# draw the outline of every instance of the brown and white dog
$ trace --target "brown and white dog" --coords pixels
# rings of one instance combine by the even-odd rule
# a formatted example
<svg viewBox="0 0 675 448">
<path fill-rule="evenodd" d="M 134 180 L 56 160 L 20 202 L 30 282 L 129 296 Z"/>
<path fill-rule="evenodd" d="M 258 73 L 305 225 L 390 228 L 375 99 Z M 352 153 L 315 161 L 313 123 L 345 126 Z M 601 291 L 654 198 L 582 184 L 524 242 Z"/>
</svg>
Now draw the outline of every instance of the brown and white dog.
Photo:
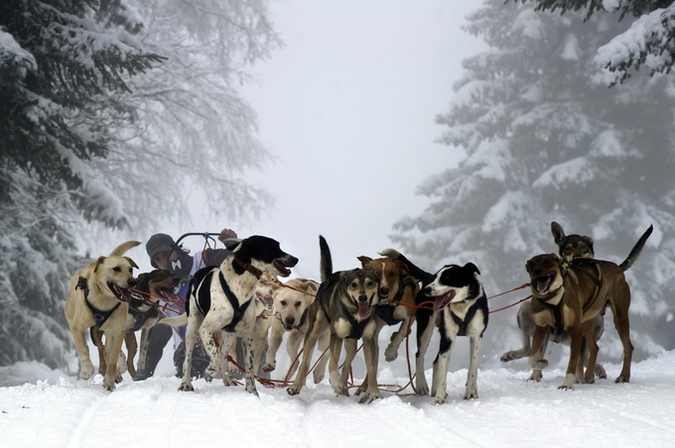
<svg viewBox="0 0 675 448">
<path fill-rule="evenodd" d="M 358 339 L 362 339 L 363 343 L 367 382 L 366 392 L 360 400 L 361 403 L 368 403 L 381 396 L 377 383 L 377 373 L 378 355 L 375 334 L 377 325 L 374 316 L 378 300 L 377 287 L 378 281 L 376 273 L 371 269 L 358 269 L 332 272 L 332 260 L 329 248 L 324 238 L 320 235 L 321 265 L 321 283 L 316 298 L 308 310 L 309 328 L 304 340 L 302 361 L 294 382 L 286 391 L 291 395 L 297 395 L 304 385 L 315 346 L 319 336 L 330 330 L 330 340 L 329 381 L 336 394 L 348 396 L 347 381 L 352 362 L 356 354 Z M 337 370 L 343 343 L 344 342 L 346 355 L 341 373 Z"/>
<path fill-rule="evenodd" d="M 575 259 L 580 258 L 590 259 L 594 258 L 593 241 L 590 237 L 576 234 L 567 235 L 559 224 L 554 221 L 551 225 L 551 230 L 554 240 L 559 249 L 559 253 L 563 260 L 568 263 Z M 522 302 L 517 314 L 517 321 L 521 337 L 522 345 L 520 349 L 507 351 L 499 358 L 503 362 L 507 362 L 525 357 L 529 353 L 536 326 L 532 320 L 531 309 L 531 301 Z M 528 381 L 540 382 L 543 376 L 541 371 L 548 366 L 548 361 L 543 358 L 549 342 L 570 345 L 570 335 L 564 330 L 558 331 L 550 326 L 549 335 L 544 340 L 540 349 L 535 355 L 528 358 L 528 365 L 533 369 Z M 593 334 L 597 343 L 604 332 L 604 312 L 594 318 Z M 598 378 L 606 378 L 606 372 L 601 364 L 596 363 L 595 373 Z M 584 349 L 584 359 L 587 359 L 588 351 Z"/>
<path fill-rule="evenodd" d="M 137 364 L 139 369 L 144 369 L 146 360 L 150 329 L 159 321 L 160 317 L 158 306 L 159 300 L 172 301 L 181 300 L 174 290 L 178 286 L 180 279 L 169 271 L 156 269 L 148 273 L 142 273 L 138 275 L 136 284 L 131 293 L 132 299 L 129 304 L 124 341 L 127 351 L 127 357 L 126 361 L 127 369 L 132 378 L 136 378 L 136 370 L 134 366 L 134 358 L 139 350 L 135 332 L 141 330 L 139 359 Z M 90 330 L 92 341 L 99 351 L 99 373 L 104 374 L 106 368 L 103 342 L 103 335 L 99 327 L 93 326 Z M 120 376 L 124 372 L 117 372 Z M 118 382 L 122 380 L 119 376 Z"/>
<path fill-rule="evenodd" d="M 578 258 L 564 265 L 556 254 L 545 254 L 536 256 L 527 261 L 526 268 L 531 280 L 532 300 L 531 314 L 536 327 L 531 350 L 527 356 L 536 356 L 552 327 L 557 332 L 564 330 L 570 335 L 570 356 L 564 382 L 559 388 L 570 389 L 575 382 L 593 383 L 598 347 L 594 334 L 594 318 L 604 312 L 607 305 L 612 309 L 615 327 L 622 343 L 624 352 L 622 370 L 614 382 L 628 382 L 630 378 L 630 366 L 633 348 L 630 338 L 629 317 L 630 289 L 625 279 L 624 273 L 636 260 L 653 229 L 651 225 L 632 249 L 627 259 L 620 265 L 608 261 Z M 589 354 L 585 375 L 583 371 L 582 346 L 585 341 Z"/>
<path fill-rule="evenodd" d="M 271 331 L 269 339 L 269 345 L 264 364 L 262 368 L 263 372 L 270 372 L 276 369 L 276 356 L 283 340 L 283 336 L 287 333 L 286 350 L 292 363 L 286 376 L 290 379 L 297 370 L 300 363 L 296 359 L 305 336 L 310 326 L 310 316 L 309 309 L 314 300 L 320 284 L 313 280 L 301 278 L 288 280 L 280 289 L 275 290 L 274 299 L 273 318 L 271 322 Z M 319 383 L 324 377 L 329 356 L 323 356 L 313 371 L 313 378 L 315 383 Z M 317 342 L 317 349 L 322 353 L 329 346 L 330 332 L 327 328 L 323 334 L 318 335 Z"/>
<path fill-rule="evenodd" d="M 125 334 L 128 310 L 128 304 L 132 298 L 128 289 L 136 284 L 132 269 L 139 268 L 132 259 L 123 255 L 130 249 L 141 244 L 139 241 L 128 241 L 118 246 L 107 256 L 102 256 L 83 269 L 76 272 L 71 279 L 65 305 L 65 315 L 76 346 L 80 365 L 79 378 L 87 380 L 95 373 L 86 339 L 86 330 L 96 325 L 105 336 L 104 355 L 106 368 L 102 387 L 110 391 L 115 390 L 115 381 L 119 378 L 117 364 Z"/>
</svg>

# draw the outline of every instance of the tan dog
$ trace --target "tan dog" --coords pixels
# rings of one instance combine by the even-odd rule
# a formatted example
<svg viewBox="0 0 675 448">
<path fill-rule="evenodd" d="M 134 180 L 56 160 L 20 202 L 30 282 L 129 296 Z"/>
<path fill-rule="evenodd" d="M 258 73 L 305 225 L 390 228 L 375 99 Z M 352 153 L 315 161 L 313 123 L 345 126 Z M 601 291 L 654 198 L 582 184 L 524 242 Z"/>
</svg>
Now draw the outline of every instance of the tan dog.
<svg viewBox="0 0 675 448">
<path fill-rule="evenodd" d="M 169 271 L 156 269 L 148 273 L 139 274 L 129 307 L 126 325 L 126 331 L 124 340 L 127 351 L 126 367 L 132 378 L 136 378 L 136 370 L 134 366 L 134 360 L 138 347 L 135 332 L 141 330 L 140 349 L 138 364 L 138 369 L 144 369 L 149 341 L 149 331 L 160 319 L 158 304 L 159 300 L 172 301 L 183 300 L 174 292 L 179 283 L 180 279 Z M 103 340 L 103 334 L 99 327 L 93 326 L 90 330 L 91 338 L 99 353 L 99 373 L 103 375 L 106 369 Z M 117 382 L 121 382 L 121 371 L 118 366 L 118 375 Z"/>
<path fill-rule="evenodd" d="M 271 331 L 266 359 L 262 368 L 263 372 L 272 372 L 276 367 L 276 355 L 282 342 L 284 334 L 288 333 L 286 345 L 286 349 L 292 363 L 286 376 L 290 378 L 297 371 L 299 364 L 297 358 L 301 344 L 310 326 L 309 309 L 314 300 L 320 284 L 316 281 L 300 278 L 288 280 L 279 290 L 275 291 L 274 300 L 274 316 L 271 323 Z M 323 356 L 313 371 L 314 382 L 319 383 L 324 377 L 329 356 Z M 317 341 L 317 348 L 321 353 L 328 347 L 330 338 L 330 331 L 326 330 L 323 334 L 319 335 Z"/>
<path fill-rule="evenodd" d="M 104 355 L 106 366 L 103 384 L 104 388 L 110 391 L 115 390 L 115 382 L 118 377 L 117 361 L 120 357 L 121 349 L 125 334 L 129 302 L 131 298 L 128 288 L 134 286 L 136 281 L 133 275 L 133 269 L 138 267 L 132 259 L 123 255 L 130 249 L 141 244 L 137 241 L 128 241 L 118 246 L 107 257 L 102 256 L 85 268 L 75 273 L 71 280 L 65 304 L 65 315 L 76 346 L 80 364 L 79 378 L 87 380 L 94 374 L 94 367 L 91 360 L 85 334 L 86 329 L 96 326 L 105 334 Z"/>
</svg>

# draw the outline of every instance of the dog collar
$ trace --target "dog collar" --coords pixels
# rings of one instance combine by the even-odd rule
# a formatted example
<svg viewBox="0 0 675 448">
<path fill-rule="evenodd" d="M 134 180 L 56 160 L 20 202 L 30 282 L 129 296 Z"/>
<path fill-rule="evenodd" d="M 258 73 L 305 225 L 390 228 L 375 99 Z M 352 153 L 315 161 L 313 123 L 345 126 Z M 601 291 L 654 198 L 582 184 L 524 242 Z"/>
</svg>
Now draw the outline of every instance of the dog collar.
<svg viewBox="0 0 675 448">
<path fill-rule="evenodd" d="M 259 279 L 262 275 L 262 271 L 259 269 L 253 266 L 252 265 L 241 260 L 235 255 L 234 257 L 234 261 L 241 267 L 255 276 L 255 277 Z"/>
</svg>

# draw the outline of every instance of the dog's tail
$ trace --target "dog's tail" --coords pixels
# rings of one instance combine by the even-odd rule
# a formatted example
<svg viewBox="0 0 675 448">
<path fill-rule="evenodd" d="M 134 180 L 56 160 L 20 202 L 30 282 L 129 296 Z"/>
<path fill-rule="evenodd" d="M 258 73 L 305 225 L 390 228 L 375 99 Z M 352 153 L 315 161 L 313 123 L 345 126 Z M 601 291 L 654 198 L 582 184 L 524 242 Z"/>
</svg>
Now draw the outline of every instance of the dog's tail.
<svg viewBox="0 0 675 448">
<path fill-rule="evenodd" d="M 180 315 L 175 317 L 170 317 L 164 318 L 158 321 L 158 323 L 172 326 L 173 327 L 178 327 L 186 325 L 188 320 L 188 316 L 187 313 L 184 313 Z"/>
<path fill-rule="evenodd" d="M 332 259 L 331 253 L 328 245 L 324 237 L 320 235 L 319 237 L 320 249 L 320 267 L 321 281 L 324 282 L 330 277 L 333 272 Z"/>
<path fill-rule="evenodd" d="M 632 249 L 628 256 L 619 266 L 623 271 L 628 270 L 638 258 L 647 240 L 651 234 L 653 230 L 653 225 L 651 225 L 640 238 Z"/>
<path fill-rule="evenodd" d="M 121 256 L 125 254 L 128 250 L 141 244 L 141 242 L 137 241 L 128 241 L 126 242 L 121 244 L 114 249 L 109 255 L 110 256 Z"/>
<path fill-rule="evenodd" d="M 434 275 L 423 270 L 414 264 L 404 256 L 395 249 L 388 248 L 378 253 L 381 255 L 392 259 L 401 261 L 407 265 L 411 275 L 421 281 L 425 285 L 433 281 Z"/>
</svg>

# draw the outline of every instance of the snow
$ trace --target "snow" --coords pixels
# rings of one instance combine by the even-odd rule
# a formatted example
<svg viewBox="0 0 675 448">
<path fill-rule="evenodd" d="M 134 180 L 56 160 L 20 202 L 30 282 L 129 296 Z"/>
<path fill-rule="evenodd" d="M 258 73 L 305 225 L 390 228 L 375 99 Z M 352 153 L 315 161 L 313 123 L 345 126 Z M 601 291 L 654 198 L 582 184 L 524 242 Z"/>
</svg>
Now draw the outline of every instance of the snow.
<svg viewBox="0 0 675 448">
<path fill-rule="evenodd" d="M 398 395 L 386 391 L 383 398 L 368 405 L 359 404 L 354 396 L 337 398 L 325 379 L 319 386 L 309 382 L 298 396 L 289 396 L 283 387 L 267 388 L 258 384 L 259 398 L 247 393 L 243 387 L 226 388 L 218 381 L 195 380 L 195 392 L 178 392 L 179 379 L 166 374 L 135 383 L 125 374 L 124 380 L 112 394 L 103 390 L 101 375 L 85 382 L 65 373 L 51 370 L 38 363 L 22 363 L 0 369 L 0 384 L 18 384 L 0 388 L 0 428 L 4 447 L 155 447 L 209 446 L 342 447 L 366 446 L 407 447 L 539 447 L 551 444 L 557 447 L 671 446 L 675 431 L 675 353 L 668 352 L 633 365 L 631 383 L 615 384 L 612 380 L 620 370 L 619 364 L 604 364 L 610 378 L 577 386 L 571 391 L 558 390 L 565 371 L 558 369 L 545 370 L 542 383 L 526 382 L 529 373 L 525 360 L 515 361 L 503 367 L 481 368 L 478 375 L 479 399 L 468 401 L 461 399 L 467 372 L 463 368 L 448 374 L 449 401 L 442 405 L 431 405 L 431 397 L 409 395 L 410 388 Z M 380 383 L 392 383 L 391 370 L 381 364 Z M 406 385 L 407 378 L 395 378 L 395 384 Z M 405 357 L 394 362 L 405 363 Z M 430 380 L 431 369 L 425 373 Z"/>
</svg>

